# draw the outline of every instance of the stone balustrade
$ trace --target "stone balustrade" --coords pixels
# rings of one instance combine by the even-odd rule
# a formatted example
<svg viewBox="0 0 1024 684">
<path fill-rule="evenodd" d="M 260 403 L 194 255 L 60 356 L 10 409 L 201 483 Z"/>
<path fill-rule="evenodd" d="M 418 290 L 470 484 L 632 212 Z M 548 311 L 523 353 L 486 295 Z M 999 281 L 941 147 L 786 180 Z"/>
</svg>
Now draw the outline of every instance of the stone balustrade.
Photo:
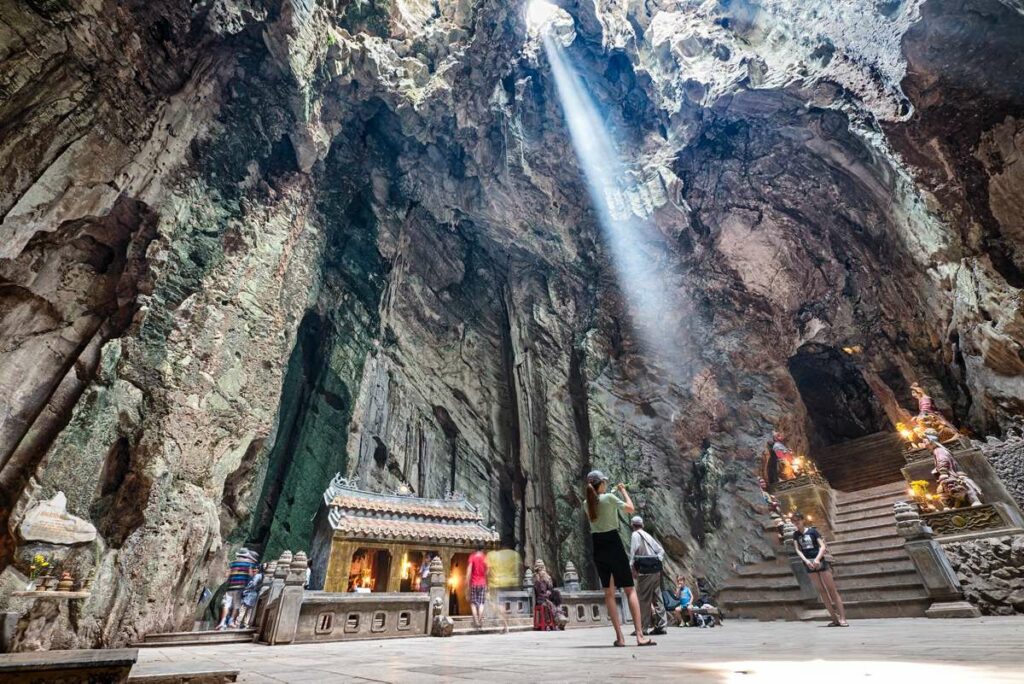
<svg viewBox="0 0 1024 684">
<path fill-rule="evenodd" d="M 388 593 L 367 594 L 361 593 L 306 592 L 302 601 L 294 639 L 294 643 L 425 636 L 430 633 L 431 615 L 429 594 L 422 592 Z"/>
<path fill-rule="evenodd" d="M 268 644 L 303 643 L 435 635 L 448 636 L 453 632 L 453 622 L 447 612 L 448 604 L 445 572 L 440 559 L 435 558 L 431 565 L 429 592 L 359 593 L 340 593 L 304 590 L 302 586 L 307 565 L 306 554 L 285 552 L 274 567 L 273 576 L 264 582 L 257 608 L 256 629 L 259 640 Z M 566 586 L 561 590 L 562 604 L 561 609 L 569 628 L 607 626 L 608 617 L 603 590 L 580 591 L 578 573 L 570 561 L 563 574 Z M 507 621 L 516 620 L 521 624 L 532 619 L 534 606 L 533 575 L 528 569 L 524 575 L 522 589 L 500 589 L 496 592 L 497 606 Z M 632 617 L 620 596 L 616 595 L 620 618 L 628 625 Z"/>
</svg>

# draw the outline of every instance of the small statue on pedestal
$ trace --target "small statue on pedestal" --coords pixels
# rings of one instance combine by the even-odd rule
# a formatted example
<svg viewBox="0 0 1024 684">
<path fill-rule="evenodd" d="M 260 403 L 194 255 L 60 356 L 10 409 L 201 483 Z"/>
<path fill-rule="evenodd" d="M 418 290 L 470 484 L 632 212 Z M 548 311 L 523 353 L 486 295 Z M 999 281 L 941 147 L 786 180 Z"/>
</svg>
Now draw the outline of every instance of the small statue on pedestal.
<svg viewBox="0 0 1024 684">
<path fill-rule="evenodd" d="M 763 501 L 768 508 L 769 515 L 773 520 L 776 526 L 776 531 L 779 536 L 780 542 L 783 538 L 783 531 L 784 522 L 782 518 L 781 508 L 779 500 L 768 491 L 767 484 L 764 478 L 758 478 L 759 486 Z"/>
<path fill-rule="evenodd" d="M 924 430 L 934 430 L 937 434 L 940 441 L 955 439 L 960 434 L 947 419 L 934 408 L 934 401 L 919 384 L 915 383 L 911 385 L 911 394 L 918 402 L 918 413 L 913 419 L 915 424 Z"/>
<path fill-rule="evenodd" d="M 960 508 L 968 506 L 975 507 L 983 505 L 980 496 L 980 488 L 968 477 L 961 473 L 951 471 L 947 468 L 939 468 L 938 476 L 937 492 L 945 509 Z"/>
<path fill-rule="evenodd" d="M 773 436 L 774 442 L 772 446 L 772 450 L 777 459 L 778 465 L 779 480 L 786 480 L 793 479 L 795 475 L 793 464 L 795 456 L 794 452 L 784 443 L 785 435 L 779 431 L 774 431 Z"/>
</svg>

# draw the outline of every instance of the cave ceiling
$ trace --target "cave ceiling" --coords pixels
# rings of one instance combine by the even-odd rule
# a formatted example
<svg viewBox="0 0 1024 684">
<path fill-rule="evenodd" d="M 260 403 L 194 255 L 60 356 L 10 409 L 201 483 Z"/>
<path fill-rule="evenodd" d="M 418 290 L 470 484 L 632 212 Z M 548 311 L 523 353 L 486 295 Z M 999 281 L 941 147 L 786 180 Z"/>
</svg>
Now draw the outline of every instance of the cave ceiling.
<svg viewBox="0 0 1024 684">
<path fill-rule="evenodd" d="M 477 503 L 508 546 L 559 569 L 570 559 L 589 574 L 579 478 L 594 465 L 631 484 L 674 565 L 713 578 L 768 551 L 757 524 L 757 465 L 773 426 L 783 428 L 799 450 L 878 429 L 920 381 L 958 424 L 977 435 L 1002 433 L 1024 410 L 1024 6 L 1014 0 L 853 0 L 844 3 L 779 0 L 558 0 L 554 25 L 622 160 L 621 208 L 638 227 L 633 244 L 664 311 L 657 328 L 674 353 L 659 357 L 636 332 L 628 295 L 572 141 L 550 61 L 522 3 L 503 0 L 0 1 L 0 497 L 7 533 L 0 545 L 6 582 L 40 546 L 19 541 L 16 524 L 29 504 L 64 490 L 70 512 L 94 523 L 99 539 L 89 548 L 44 549 L 83 573 L 95 569 L 104 587 L 63 637 L 66 645 L 117 644 L 191 622 L 197 592 L 217 579 L 228 553 L 245 542 L 271 555 L 308 546 L 320 494 L 337 471 L 379 490 L 407 485 L 426 497 L 459 490 Z M 831 415 L 861 400 L 847 421 Z"/>
</svg>

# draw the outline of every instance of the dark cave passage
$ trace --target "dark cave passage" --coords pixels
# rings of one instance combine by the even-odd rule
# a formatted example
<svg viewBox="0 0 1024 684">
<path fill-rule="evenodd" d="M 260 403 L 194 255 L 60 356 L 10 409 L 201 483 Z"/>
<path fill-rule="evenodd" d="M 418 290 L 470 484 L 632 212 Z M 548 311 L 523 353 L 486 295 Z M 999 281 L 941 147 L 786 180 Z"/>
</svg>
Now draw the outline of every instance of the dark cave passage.
<svg viewBox="0 0 1024 684">
<path fill-rule="evenodd" d="M 808 416 L 808 435 L 812 449 L 830 446 L 876 433 L 890 427 L 882 407 L 850 356 L 832 347 L 810 343 L 801 347 L 788 363 L 789 370 L 798 388 Z"/>
</svg>

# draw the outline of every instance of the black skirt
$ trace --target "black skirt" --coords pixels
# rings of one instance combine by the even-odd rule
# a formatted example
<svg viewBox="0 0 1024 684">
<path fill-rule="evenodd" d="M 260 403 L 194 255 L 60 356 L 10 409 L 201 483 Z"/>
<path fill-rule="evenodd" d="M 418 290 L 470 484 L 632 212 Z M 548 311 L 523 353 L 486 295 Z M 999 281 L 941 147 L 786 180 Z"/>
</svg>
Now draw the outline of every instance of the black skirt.
<svg viewBox="0 0 1024 684">
<path fill-rule="evenodd" d="M 593 553 L 595 563 L 602 587 L 607 588 L 611 586 L 610 581 L 613 577 L 616 588 L 633 587 L 634 583 L 627 555 L 618 532 L 614 530 L 609 532 L 592 533 Z"/>
</svg>

